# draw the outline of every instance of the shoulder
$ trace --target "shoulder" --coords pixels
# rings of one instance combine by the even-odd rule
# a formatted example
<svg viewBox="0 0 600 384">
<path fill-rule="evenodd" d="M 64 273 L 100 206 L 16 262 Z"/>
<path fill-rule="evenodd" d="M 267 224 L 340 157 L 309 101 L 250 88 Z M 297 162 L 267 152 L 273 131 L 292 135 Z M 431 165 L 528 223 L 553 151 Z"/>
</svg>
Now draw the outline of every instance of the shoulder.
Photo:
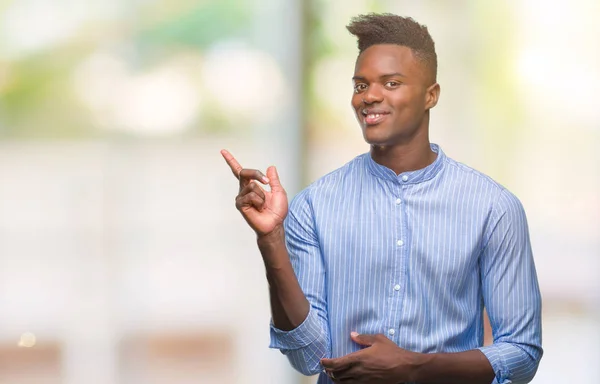
<svg viewBox="0 0 600 384">
<path fill-rule="evenodd" d="M 455 188 L 465 188 L 470 190 L 470 195 L 487 201 L 491 204 L 504 204 L 518 202 L 517 197 L 504 186 L 493 178 L 469 166 L 445 156 L 445 171 L 446 175 L 445 180 L 451 184 L 455 184 Z"/>
<path fill-rule="evenodd" d="M 451 183 L 458 183 L 471 191 L 471 198 L 478 199 L 480 204 L 487 206 L 491 225 L 501 220 L 516 223 L 520 223 L 526 225 L 526 217 L 524 208 L 517 196 L 504 186 L 489 176 L 477 170 L 450 158 L 446 157 L 447 172 Z"/>
<path fill-rule="evenodd" d="M 356 180 L 355 176 L 359 175 L 366 170 L 365 163 L 365 157 L 369 154 L 365 153 L 357 156 L 353 159 L 341 167 L 330 172 L 313 182 L 295 196 L 290 205 L 291 208 L 302 205 L 315 203 L 315 199 L 321 200 L 325 200 L 333 194 L 339 194 L 347 184 Z"/>
<path fill-rule="evenodd" d="M 337 200 L 342 196 L 347 182 L 352 182 L 357 174 L 364 168 L 364 154 L 358 156 L 343 166 L 321 177 L 299 192 L 291 201 L 289 205 L 289 210 L 285 222 L 288 229 L 295 223 L 298 227 L 309 228 L 314 226 L 315 216 L 325 211 L 330 211 L 332 203 Z"/>
<path fill-rule="evenodd" d="M 484 173 L 451 158 L 445 156 L 445 163 L 446 179 L 448 183 L 455 184 L 455 188 L 464 188 L 470 190 L 469 195 L 473 198 L 482 200 L 481 202 L 487 204 L 492 212 L 501 215 L 505 212 L 512 212 L 517 213 L 523 211 L 523 207 L 517 196 L 500 183 Z"/>
<path fill-rule="evenodd" d="M 452 182 L 463 184 L 467 184 L 474 188 L 486 190 L 495 195 L 500 195 L 506 188 L 489 176 L 465 164 L 448 157 L 444 159 L 446 168 L 447 178 Z"/>
</svg>

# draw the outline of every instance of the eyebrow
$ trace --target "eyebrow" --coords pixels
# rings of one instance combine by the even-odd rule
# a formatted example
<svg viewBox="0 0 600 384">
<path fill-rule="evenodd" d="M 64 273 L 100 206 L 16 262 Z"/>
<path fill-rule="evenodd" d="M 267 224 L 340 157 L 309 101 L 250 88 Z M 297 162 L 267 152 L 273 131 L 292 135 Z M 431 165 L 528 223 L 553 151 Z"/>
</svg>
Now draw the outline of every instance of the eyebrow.
<svg viewBox="0 0 600 384">
<path fill-rule="evenodd" d="M 378 78 L 383 79 L 396 76 L 405 77 L 407 77 L 406 76 L 398 72 L 394 72 L 396 73 L 385 74 L 380 76 L 380 77 Z M 352 80 L 356 81 L 357 80 L 366 80 L 366 78 L 362 76 L 354 76 L 353 75 Z"/>
</svg>

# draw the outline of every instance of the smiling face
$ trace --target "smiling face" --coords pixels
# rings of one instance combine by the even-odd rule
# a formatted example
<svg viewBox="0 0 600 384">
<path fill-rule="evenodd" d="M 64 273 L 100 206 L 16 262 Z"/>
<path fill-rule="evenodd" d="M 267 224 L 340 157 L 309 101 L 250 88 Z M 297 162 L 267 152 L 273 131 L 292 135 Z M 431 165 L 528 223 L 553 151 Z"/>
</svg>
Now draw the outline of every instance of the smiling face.
<svg viewBox="0 0 600 384">
<path fill-rule="evenodd" d="M 417 57 L 411 49 L 403 46 L 391 44 L 380 44 L 369 47 L 360 54 L 357 60 L 353 79 L 354 85 L 354 94 L 352 98 L 352 105 L 359 123 L 362 129 L 364 138 L 367 143 L 378 146 L 392 146 L 408 143 L 421 132 L 427 134 L 429 118 L 429 109 L 436 105 L 439 94 L 439 87 L 426 64 Z"/>
</svg>

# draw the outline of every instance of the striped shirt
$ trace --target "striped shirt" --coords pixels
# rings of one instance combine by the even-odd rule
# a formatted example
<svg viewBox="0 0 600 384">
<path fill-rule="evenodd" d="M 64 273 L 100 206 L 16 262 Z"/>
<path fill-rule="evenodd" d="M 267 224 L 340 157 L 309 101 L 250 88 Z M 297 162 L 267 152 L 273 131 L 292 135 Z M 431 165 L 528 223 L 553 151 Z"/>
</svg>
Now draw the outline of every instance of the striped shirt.
<svg viewBox="0 0 600 384">
<path fill-rule="evenodd" d="M 431 144 L 432 150 L 438 154 L 436 160 L 425 168 L 396 175 L 392 170 L 373 161 L 368 153 L 359 156 L 344 166 L 323 177 L 298 194 L 291 203 L 285 226 L 287 248 L 298 280 L 310 304 L 309 314 L 303 323 L 294 330 L 282 331 L 271 325 L 271 348 L 280 349 L 289 359 L 294 368 L 306 375 L 320 374 L 318 384 L 332 382 L 322 371 L 320 358 L 339 357 L 361 349 L 350 338 L 351 330 L 365 335 L 382 333 L 402 348 L 420 353 L 457 352 L 478 349 L 488 358 L 495 373 L 494 383 L 526 383 L 534 377 L 541 355 L 541 300 L 524 209 L 516 197 L 489 177 L 447 157 L 437 145 Z M 483 346 L 483 311 L 485 305 L 493 330 L 494 345 Z"/>
</svg>

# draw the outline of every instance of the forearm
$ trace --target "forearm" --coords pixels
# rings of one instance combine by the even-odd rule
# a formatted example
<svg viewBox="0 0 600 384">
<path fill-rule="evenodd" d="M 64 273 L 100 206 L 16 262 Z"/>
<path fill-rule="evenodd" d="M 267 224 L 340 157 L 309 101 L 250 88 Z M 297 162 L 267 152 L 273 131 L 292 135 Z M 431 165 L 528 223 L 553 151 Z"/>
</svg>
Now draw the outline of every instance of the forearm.
<svg viewBox="0 0 600 384">
<path fill-rule="evenodd" d="M 318 315 L 316 310 L 311 308 L 306 320 L 298 327 L 291 331 L 282 331 L 271 326 L 271 342 L 270 347 L 279 349 L 289 360 L 292 366 L 299 372 L 305 375 L 312 375 L 320 373 L 323 368 L 321 365 L 321 359 L 330 357 L 330 340 L 328 334 L 328 328 L 325 320 Z"/>
<path fill-rule="evenodd" d="M 438 384 L 449 384 L 453 383 L 470 384 L 490 384 L 494 379 L 495 375 L 492 367 L 489 361 L 483 353 L 478 349 L 456 353 L 445 353 L 419 354 L 413 372 L 413 381 L 421 383 Z"/>
<path fill-rule="evenodd" d="M 258 245 L 264 260 L 270 293 L 272 313 L 272 323 L 270 329 L 271 340 L 270 347 L 278 349 L 287 356 L 292 366 L 304 375 L 313 375 L 321 371 L 320 359 L 330 356 L 331 345 L 327 319 L 325 295 L 325 273 L 315 232 L 310 227 L 311 217 L 303 217 L 302 223 L 298 222 L 294 207 L 300 203 L 296 199 L 291 205 L 290 211 L 284 223 L 285 227 L 279 227 L 267 236 L 258 239 Z"/>
<path fill-rule="evenodd" d="M 269 288 L 272 317 L 274 326 L 279 329 L 285 331 L 289 331 L 298 327 L 306 318 L 309 312 L 310 305 L 305 296 L 298 282 L 289 257 L 285 243 L 285 236 L 283 228 L 279 227 L 270 234 L 258 238 L 257 242 L 264 261 Z"/>
</svg>

